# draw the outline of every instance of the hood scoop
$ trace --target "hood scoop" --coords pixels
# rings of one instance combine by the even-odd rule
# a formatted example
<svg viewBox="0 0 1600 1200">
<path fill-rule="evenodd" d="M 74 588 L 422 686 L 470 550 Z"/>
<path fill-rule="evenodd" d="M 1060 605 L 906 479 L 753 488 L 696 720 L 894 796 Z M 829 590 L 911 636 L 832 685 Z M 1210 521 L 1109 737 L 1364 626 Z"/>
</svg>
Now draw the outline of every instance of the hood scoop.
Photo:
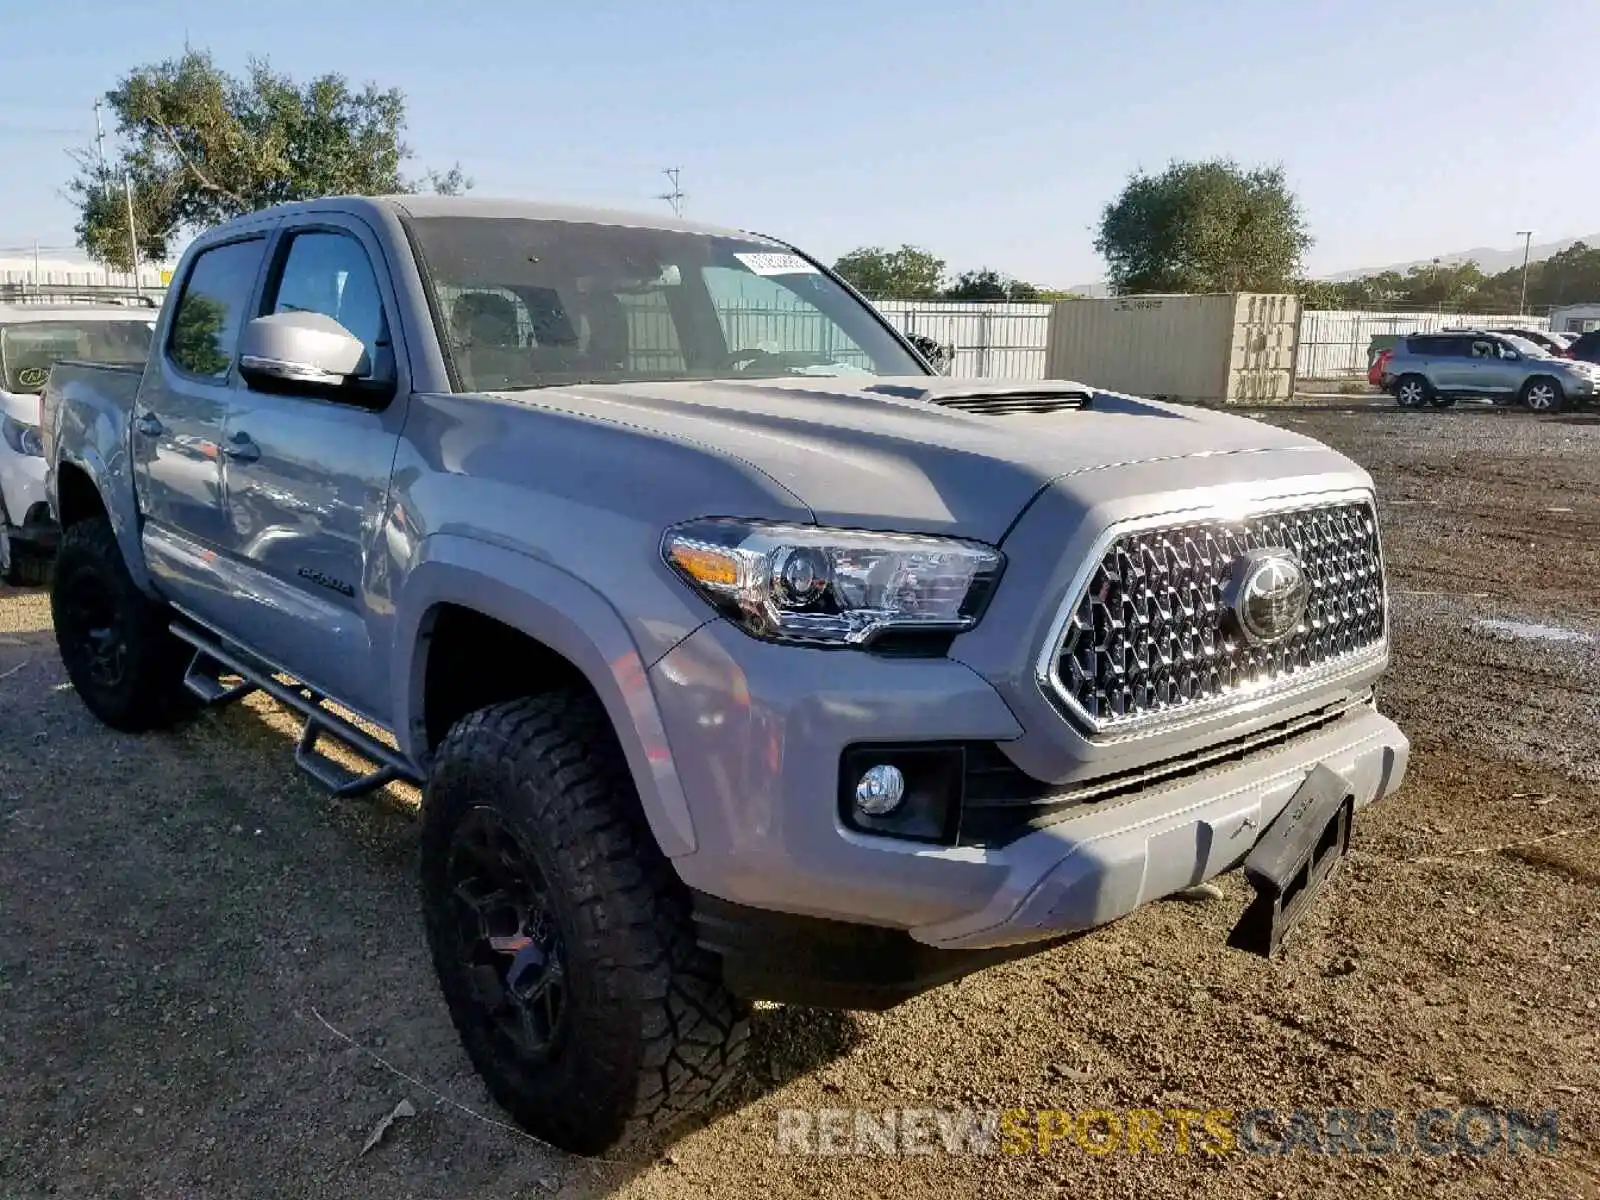
<svg viewBox="0 0 1600 1200">
<path fill-rule="evenodd" d="M 883 383 L 866 387 L 864 391 L 922 401 L 972 414 L 997 416 L 1042 414 L 1088 408 L 1092 402 L 1092 392 L 1078 384 L 1003 384 L 988 386 L 966 382 L 949 381 L 925 386 Z"/>
</svg>

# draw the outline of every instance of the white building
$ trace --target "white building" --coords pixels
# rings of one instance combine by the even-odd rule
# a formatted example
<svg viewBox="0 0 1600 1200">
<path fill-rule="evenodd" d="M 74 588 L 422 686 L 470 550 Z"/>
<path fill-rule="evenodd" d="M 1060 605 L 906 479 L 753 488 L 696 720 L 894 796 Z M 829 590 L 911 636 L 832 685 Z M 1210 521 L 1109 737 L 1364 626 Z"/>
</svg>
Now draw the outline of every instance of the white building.
<svg viewBox="0 0 1600 1200">
<path fill-rule="evenodd" d="M 1553 309 L 1550 315 L 1550 327 L 1553 331 L 1583 333 L 1600 328 L 1600 303 L 1592 303 L 1565 306 Z"/>
<path fill-rule="evenodd" d="M 48 255 L 0 255 L 0 284 L 45 284 L 75 286 L 93 285 L 129 287 L 135 285 L 132 273 L 112 271 L 84 257 L 68 258 L 58 253 Z M 142 265 L 139 274 L 139 286 L 158 288 L 164 286 L 166 268 L 160 264 Z"/>
</svg>

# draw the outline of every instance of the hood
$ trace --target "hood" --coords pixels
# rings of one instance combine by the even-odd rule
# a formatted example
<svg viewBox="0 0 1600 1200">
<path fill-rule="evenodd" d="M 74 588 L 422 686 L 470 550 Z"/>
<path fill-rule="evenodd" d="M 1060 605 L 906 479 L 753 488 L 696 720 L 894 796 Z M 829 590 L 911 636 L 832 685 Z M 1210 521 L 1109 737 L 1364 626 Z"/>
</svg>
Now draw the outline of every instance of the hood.
<svg viewBox="0 0 1600 1200">
<path fill-rule="evenodd" d="M 997 542 L 1031 500 L 1055 479 L 1090 471 L 1174 459 L 1258 453 L 1328 450 L 1315 441 L 1245 417 L 1098 391 L 1070 382 L 969 381 L 919 376 L 610 384 L 496 393 L 503 400 L 641 428 L 702 445 L 755 467 L 810 506 L 820 524 L 945 533 Z M 1249 478 L 1256 465 L 1234 465 L 1218 477 Z"/>
</svg>

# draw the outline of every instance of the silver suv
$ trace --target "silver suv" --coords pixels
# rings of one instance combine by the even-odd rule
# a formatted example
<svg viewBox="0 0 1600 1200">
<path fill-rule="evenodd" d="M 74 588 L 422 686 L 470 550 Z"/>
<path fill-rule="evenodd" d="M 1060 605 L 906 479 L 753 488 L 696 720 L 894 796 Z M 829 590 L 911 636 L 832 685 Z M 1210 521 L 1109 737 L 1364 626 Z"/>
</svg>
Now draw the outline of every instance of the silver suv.
<svg viewBox="0 0 1600 1200">
<path fill-rule="evenodd" d="M 1450 406 L 1461 396 L 1484 397 L 1503 404 L 1517 399 L 1533 412 L 1556 412 L 1570 402 L 1587 402 L 1600 384 L 1600 369 L 1592 364 L 1556 357 L 1535 343 L 1521 337 L 1478 330 L 1452 330 L 1429 334 L 1415 334 L 1400 340 L 1385 365 L 1383 385 L 1403 407 Z"/>
</svg>

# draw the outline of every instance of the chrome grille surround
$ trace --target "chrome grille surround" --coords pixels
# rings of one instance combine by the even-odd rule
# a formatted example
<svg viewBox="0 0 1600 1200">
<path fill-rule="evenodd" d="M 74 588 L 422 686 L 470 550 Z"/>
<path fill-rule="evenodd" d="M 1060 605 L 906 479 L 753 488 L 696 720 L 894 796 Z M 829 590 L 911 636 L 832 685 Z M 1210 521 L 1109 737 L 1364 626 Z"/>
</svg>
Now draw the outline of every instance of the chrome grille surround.
<svg viewBox="0 0 1600 1200">
<path fill-rule="evenodd" d="M 1275 498 L 1235 506 L 1194 509 L 1116 523 L 1098 538 L 1057 616 L 1036 667 L 1040 685 L 1095 742 L 1164 731 L 1213 715 L 1254 710 L 1269 700 L 1299 693 L 1361 670 L 1386 658 L 1388 607 L 1380 538 L 1371 492 L 1362 490 Z M 1233 562 L 1248 550 L 1282 546 L 1300 557 L 1312 589 L 1300 630 L 1276 645 L 1252 645 L 1228 626 L 1223 594 Z"/>
</svg>

